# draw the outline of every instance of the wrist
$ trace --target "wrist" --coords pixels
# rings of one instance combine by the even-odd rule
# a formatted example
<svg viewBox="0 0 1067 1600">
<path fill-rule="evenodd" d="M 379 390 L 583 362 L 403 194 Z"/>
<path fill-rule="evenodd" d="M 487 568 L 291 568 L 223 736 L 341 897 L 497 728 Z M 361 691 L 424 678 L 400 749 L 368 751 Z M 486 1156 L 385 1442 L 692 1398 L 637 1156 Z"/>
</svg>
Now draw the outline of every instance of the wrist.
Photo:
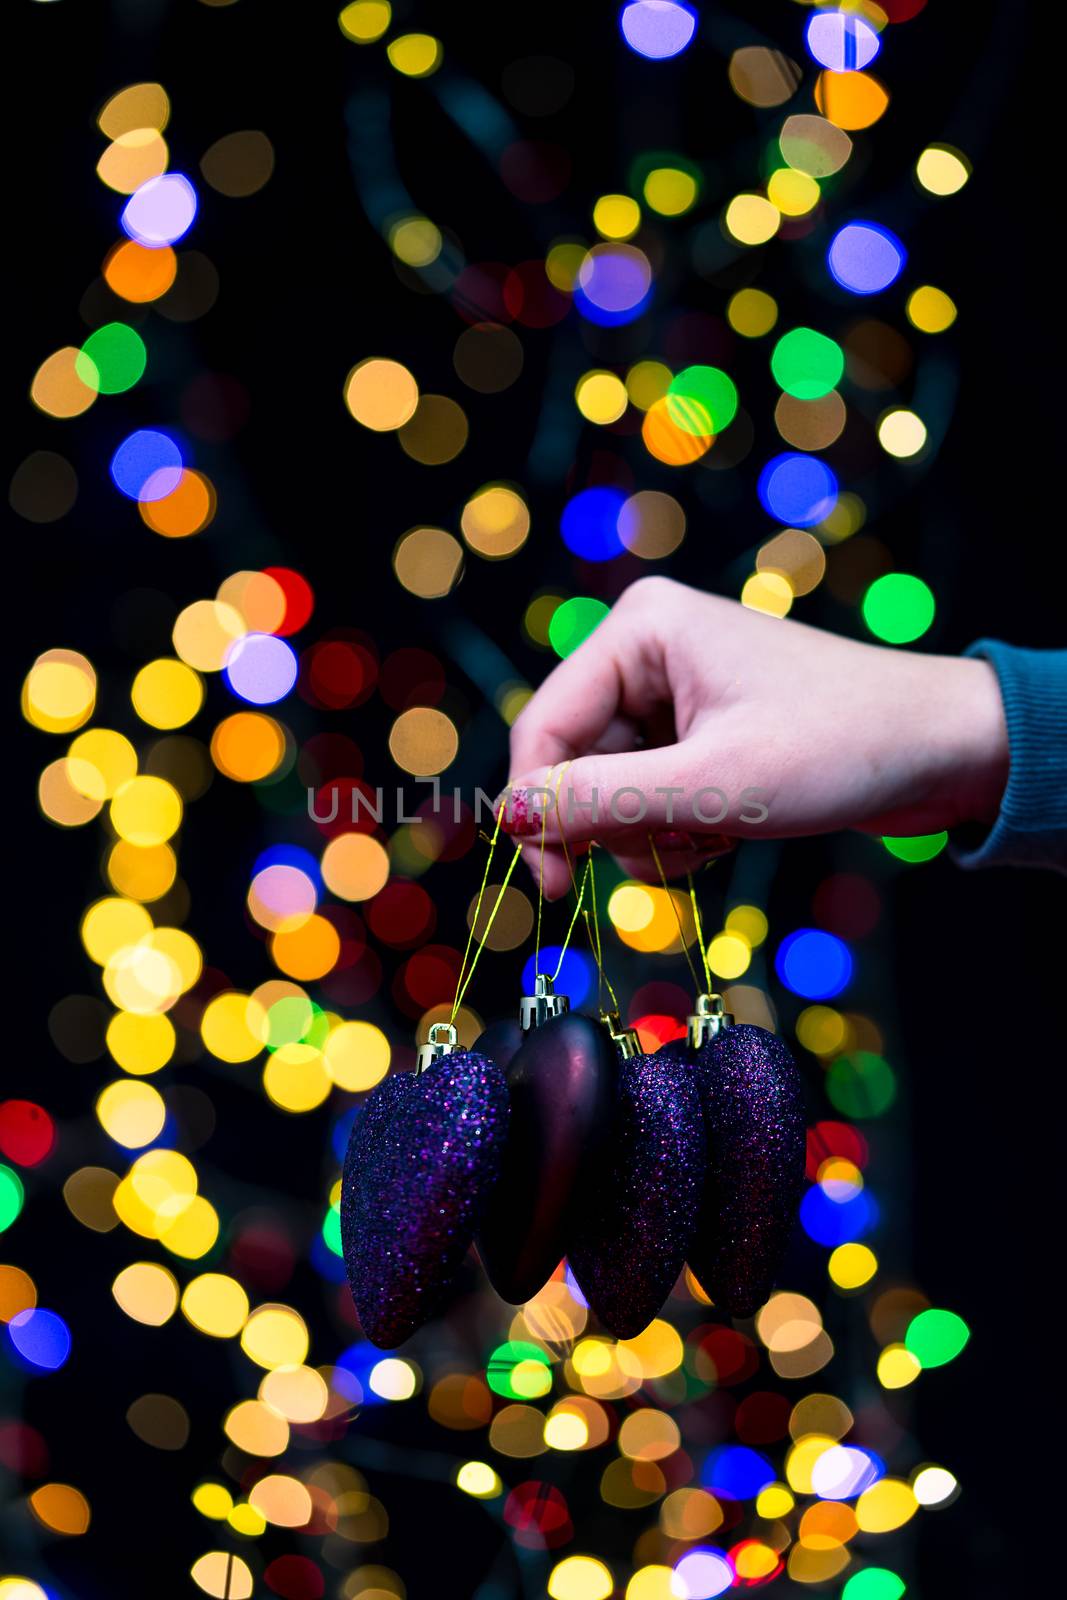
<svg viewBox="0 0 1067 1600">
<path fill-rule="evenodd" d="M 1008 734 L 1003 701 L 997 675 L 989 662 L 979 658 L 959 658 L 945 664 L 952 667 L 953 689 L 945 711 L 950 721 L 950 747 L 953 752 L 953 771 L 948 773 L 956 821 L 990 824 L 997 818 L 1008 778 L 1009 764 Z"/>
</svg>

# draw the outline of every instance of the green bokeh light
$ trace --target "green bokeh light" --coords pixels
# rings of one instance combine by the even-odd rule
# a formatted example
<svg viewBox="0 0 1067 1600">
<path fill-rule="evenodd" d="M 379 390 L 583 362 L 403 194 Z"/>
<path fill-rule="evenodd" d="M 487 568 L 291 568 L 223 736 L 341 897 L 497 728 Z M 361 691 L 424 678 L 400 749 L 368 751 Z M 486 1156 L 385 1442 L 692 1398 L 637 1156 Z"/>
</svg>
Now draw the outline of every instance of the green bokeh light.
<svg viewBox="0 0 1067 1600">
<path fill-rule="evenodd" d="M 914 863 L 924 862 L 934 858 L 944 849 L 948 841 L 947 830 L 932 834 L 903 837 L 883 836 L 881 841 L 888 853 L 905 862 Z"/>
<path fill-rule="evenodd" d="M 325 1013 L 306 996 L 284 996 L 269 1007 L 267 1014 L 267 1048 L 273 1052 L 285 1045 L 305 1042 L 320 1047 L 328 1034 L 329 1026 Z"/>
<path fill-rule="evenodd" d="M 342 1250 L 340 1214 L 337 1206 L 331 1206 L 322 1225 L 322 1236 L 328 1248 L 337 1256 L 342 1256 Z"/>
<path fill-rule="evenodd" d="M 528 1341 L 513 1341 L 509 1340 L 499 1346 L 492 1352 L 487 1365 L 486 1376 L 489 1387 L 496 1393 L 510 1399 L 529 1399 L 528 1389 L 513 1387 L 512 1375 L 516 1367 L 525 1362 L 536 1362 L 548 1369 L 551 1364 L 543 1348 Z"/>
<path fill-rule="evenodd" d="M 863 600 L 862 611 L 865 623 L 874 636 L 892 645 L 912 642 L 926 633 L 933 621 L 936 608 L 933 593 L 924 581 L 913 575 L 902 573 L 889 573 L 875 580 L 868 589 Z"/>
<path fill-rule="evenodd" d="M 551 646 L 561 658 L 568 656 L 591 634 L 608 613 L 610 608 L 602 601 L 590 597 L 576 596 L 561 603 L 553 613 L 548 625 L 548 635 Z"/>
<path fill-rule="evenodd" d="M 910 1322 L 905 1337 L 905 1346 L 925 1369 L 943 1365 L 953 1360 L 965 1347 L 970 1337 L 970 1329 L 963 1319 L 949 1310 L 930 1309 L 920 1313 Z"/>
<path fill-rule="evenodd" d="M 798 327 L 778 339 L 771 357 L 771 367 L 775 380 L 785 393 L 802 400 L 819 399 L 830 393 L 841 379 L 844 369 L 844 353 L 836 342 L 811 328 Z"/>
<path fill-rule="evenodd" d="M 24 1189 L 18 1174 L 6 1165 L 0 1163 L 0 1231 L 6 1230 L 16 1219 L 22 1209 L 24 1198 Z"/>
<path fill-rule="evenodd" d="M 869 1567 L 853 1575 L 846 1584 L 840 1600 L 898 1600 L 905 1594 L 906 1584 L 896 1573 L 882 1567 Z"/>
<path fill-rule="evenodd" d="M 671 380 L 666 398 L 668 416 L 680 430 L 695 436 L 720 433 L 733 421 L 738 409 L 738 391 L 731 378 L 722 370 L 712 366 L 694 365 L 685 368 Z"/>
<path fill-rule="evenodd" d="M 881 1056 L 867 1051 L 857 1051 L 849 1055 L 841 1056 L 833 1062 L 827 1074 L 826 1089 L 829 1099 L 838 1111 L 855 1118 L 872 1118 L 883 1114 L 896 1099 L 896 1079 L 892 1068 Z"/>
<path fill-rule="evenodd" d="M 135 385 L 144 372 L 147 360 L 145 345 L 137 332 L 125 323 L 113 322 L 99 328 L 87 338 L 76 359 L 75 366 L 78 377 L 89 387 L 101 393 L 112 394 L 126 391 Z"/>
</svg>

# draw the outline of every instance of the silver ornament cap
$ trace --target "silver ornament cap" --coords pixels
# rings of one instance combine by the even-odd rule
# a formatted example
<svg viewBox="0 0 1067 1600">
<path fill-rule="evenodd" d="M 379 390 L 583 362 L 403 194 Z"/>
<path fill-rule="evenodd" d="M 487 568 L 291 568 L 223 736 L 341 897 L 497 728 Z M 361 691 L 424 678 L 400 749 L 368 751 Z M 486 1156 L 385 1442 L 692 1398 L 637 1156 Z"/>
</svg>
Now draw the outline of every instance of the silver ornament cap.
<svg viewBox="0 0 1067 1600">
<path fill-rule="evenodd" d="M 687 1016 L 687 1034 L 688 1044 L 695 1049 L 714 1040 L 726 1028 L 733 1026 L 735 1016 L 725 1011 L 723 997 L 713 993 L 703 993 L 696 996 L 695 1011 Z"/>
<path fill-rule="evenodd" d="M 422 1073 L 435 1061 L 456 1051 L 458 1047 L 458 1035 L 455 1026 L 450 1023 L 436 1023 L 431 1025 L 427 1042 L 417 1046 L 416 1073 Z"/>
<path fill-rule="evenodd" d="M 535 978 L 535 994 L 521 996 L 519 1007 L 519 1021 L 523 1032 L 528 1032 L 552 1019 L 566 1014 L 569 1010 L 569 996 L 555 993 L 552 977 L 539 974 Z"/>
</svg>

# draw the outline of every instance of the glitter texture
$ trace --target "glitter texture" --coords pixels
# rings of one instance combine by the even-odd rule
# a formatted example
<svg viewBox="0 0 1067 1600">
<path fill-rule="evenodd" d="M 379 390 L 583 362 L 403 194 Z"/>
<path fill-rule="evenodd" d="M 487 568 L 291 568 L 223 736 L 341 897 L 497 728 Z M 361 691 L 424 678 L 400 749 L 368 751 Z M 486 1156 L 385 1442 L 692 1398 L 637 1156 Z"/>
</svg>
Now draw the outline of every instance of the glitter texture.
<svg viewBox="0 0 1067 1600">
<path fill-rule="evenodd" d="M 796 1217 L 804 1170 L 805 1132 L 803 1090 L 799 1072 L 787 1048 L 775 1035 L 757 1026 L 741 1024 L 724 1029 L 717 1038 L 693 1053 L 681 1041 L 662 1047 L 671 1060 L 688 1060 L 695 1066 L 701 1085 L 708 1142 L 707 1181 L 700 1218 L 688 1255 L 689 1267 L 714 1303 L 736 1317 L 753 1315 L 769 1296 Z"/>
<path fill-rule="evenodd" d="M 344 1167 L 340 1208 L 343 1252 L 353 1298 L 365 1334 L 379 1348 L 394 1348 L 414 1333 L 443 1303 L 460 1268 L 497 1176 L 507 1128 L 508 1098 L 504 1074 L 489 1058 L 475 1052 L 459 1051 L 435 1060 L 422 1074 L 403 1073 L 389 1077 L 372 1091 L 352 1131 Z"/>
<path fill-rule="evenodd" d="M 621 1339 L 635 1336 L 654 1318 L 668 1296 L 682 1268 L 699 1213 L 705 1178 L 705 1137 L 698 1082 L 690 1065 L 663 1057 L 637 1056 L 623 1062 L 618 1069 L 618 1101 L 612 1138 L 591 1189 L 588 1214 L 579 1226 L 569 1254 L 571 1268 L 589 1303 L 607 1329 Z"/>
</svg>

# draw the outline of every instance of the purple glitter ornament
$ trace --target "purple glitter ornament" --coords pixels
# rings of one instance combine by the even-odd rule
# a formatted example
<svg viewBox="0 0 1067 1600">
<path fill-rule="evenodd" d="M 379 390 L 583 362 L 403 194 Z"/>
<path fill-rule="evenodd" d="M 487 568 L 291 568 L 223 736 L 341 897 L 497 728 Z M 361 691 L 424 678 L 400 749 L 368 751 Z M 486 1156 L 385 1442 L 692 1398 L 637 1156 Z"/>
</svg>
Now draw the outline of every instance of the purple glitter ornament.
<svg viewBox="0 0 1067 1600">
<path fill-rule="evenodd" d="M 656 1056 L 637 1055 L 622 1062 L 618 1070 L 618 1099 L 611 1141 L 589 1190 L 588 1211 L 579 1222 L 569 1253 L 570 1266 L 587 1300 L 607 1329 L 618 1338 L 634 1337 L 657 1315 L 682 1269 L 698 1217 L 705 1176 L 705 1138 L 698 1083 L 690 1065 Z"/>
<path fill-rule="evenodd" d="M 692 1064 L 700 1084 L 708 1142 L 707 1178 L 699 1222 L 687 1256 L 690 1268 L 713 1302 L 737 1318 L 753 1315 L 768 1298 L 796 1218 L 805 1165 L 805 1124 L 803 1087 L 797 1067 L 781 1039 L 756 1025 L 727 1026 L 713 1039 L 693 1050 L 682 1041 L 672 1041 L 661 1048 L 660 1057 Z"/>
<path fill-rule="evenodd" d="M 420 1073 L 393 1074 L 374 1089 L 354 1125 L 345 1160 L 340 1207 L 342 1244 L 350 1287 L 364 1333 L 378 1348 L 394 1348 L 409 1337 L 441 1307 L 461 1266 L 497 1176 L 507 1129 L 508 1097 L 504 1075 L 489 1058 L 473 1051 L 454 1051 L 435 1060 Z"/>
</svg>

